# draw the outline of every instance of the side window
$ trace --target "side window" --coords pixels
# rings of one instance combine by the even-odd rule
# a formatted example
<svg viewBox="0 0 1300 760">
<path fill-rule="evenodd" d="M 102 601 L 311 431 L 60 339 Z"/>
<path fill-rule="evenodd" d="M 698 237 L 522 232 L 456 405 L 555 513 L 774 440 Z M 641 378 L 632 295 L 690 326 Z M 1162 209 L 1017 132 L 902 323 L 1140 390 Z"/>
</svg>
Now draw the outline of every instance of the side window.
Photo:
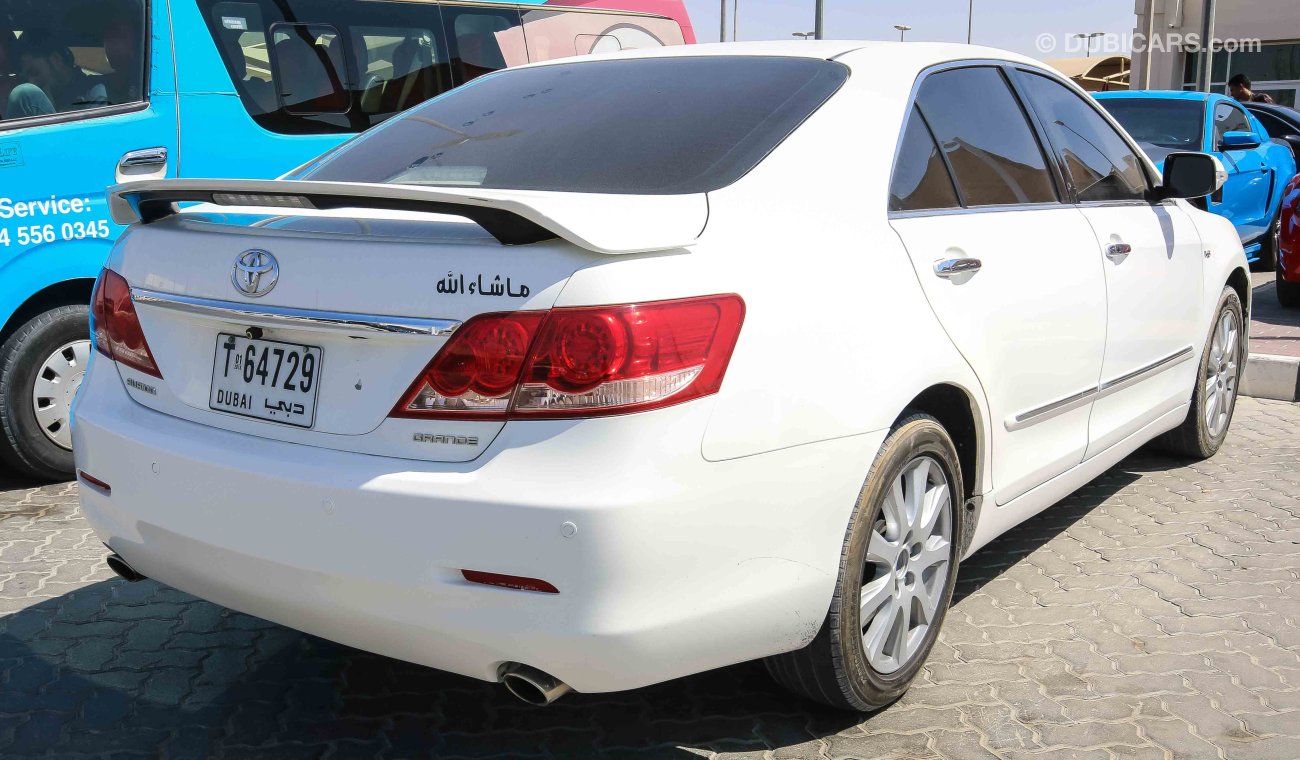
<svg viewBox="0 0 1300 760">
<path fill-rule="evenodd" d="M 1057 202 L 1055 185 L 1042 150 L 1019 103 L 999 70 L 987 66 L 945 71 L 931 75 L 923 83 L 917 98 L 917 104 L 953 170 L 960 195 L 967 206 L 1010 205 Z"/>
<path fill-rule="evenodd" d="M 442 10 L 448 38 L 453 46 L 452 67 L 457 76 L 457 84 L 462 84 L 485 74 L 505 68 L 527 63 L 527 51 L 519 11 L 507 8 L 458 7 L 447 5 Z"/>
<path fill-rule="evenodd" d="M 1221 103 L 1216 106 L 1215 117 L 1214 148 L 1217 150 L 1223 136 L 1227 132 L 1250 132 L 1254 131 L 1243 111 L 1226 103 Z"/>
<path fill-rule="evenodd" d="M 368 2 L 361 0 L 197 0 L 209 29 L 245 110 L 262 128 L 283 134 L 356 133 L 450 89 L 453 83 L 437 5 L 413 2 Z"/>
<path fill-rule="evenodd" d="M 20 13 L 0 13 L 0 105 L 0 118 L 7 120 L 47 116 L 113 105 L 124 105 L 142 102 L 145 96 L 145 43 L 146 19 L 142 0 L 82 0 L 70 3 L 34 4 Z"/>
<path fill-rule="evenodd" d="M 1058 157 L 1074 187 L 1078 201 L 1123 201 L 1144 200 L 1150 188 L 1139 158 L 1115 129 L 1099 115 L 1096 109 L 1068 88 L 1045 76 L 1026 72 L 1020 77 L 1033 108 L 1037 114 Z"/>
<path fill-rule="evenodd" d="M 910 113 L 894 167 L 891 183 L 889 207 L 891 211 L 917 211 L 956 208 L 960 206 L 951 177 L 932 135 L 919 111 L 914 107 Z"/>
</svg>

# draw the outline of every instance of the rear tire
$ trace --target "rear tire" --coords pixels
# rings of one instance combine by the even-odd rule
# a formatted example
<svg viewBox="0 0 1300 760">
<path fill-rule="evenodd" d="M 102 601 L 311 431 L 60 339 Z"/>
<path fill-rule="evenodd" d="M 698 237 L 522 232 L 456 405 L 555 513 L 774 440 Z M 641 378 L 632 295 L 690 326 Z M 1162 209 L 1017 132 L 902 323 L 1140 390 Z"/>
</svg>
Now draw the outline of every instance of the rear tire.
<svg viewBox="0 0 1300 760">
<path fill-rule="evenodd" d="M 900 697 L 916 677 L 936 641 L 951 598 L 963 538 L 960 507 L 964 493 L 956 447 L 940 423 L 929 415 L 911 414 L 897 423 L 876 457 L 853 512 L 841 554 L 839 576 L 829 610 L 816 638 L 804 649 L 767 658 L 765 664 L 773 678 L 791 692 L 839 709 L 868 712 L 887 706 Z"/>
<path fill-rule="evenodd" d="M 1281 209 L 1270 226 L 1269 230 L 1261 240 L 1261 247 L 1258 260 L 1251 265 L 1252 271 L 1265 272 L 1276 270 L 1279 259 L 1279 253 L 1281 238 Z"/>
<path fill-rule="evenodd" d="M 66 480 L 72 476 L 74 469 L 67 408 L 85 372 L 85 361 L 89 356 L 89 307 L 84 305 L 59 307 L 38 315 L 20 327 L 0 347 L 0 461 L 21 474 L 44 480 Z M 43 418 L 38 420 L 38 406 Z"/>
<path fill-rule="evenodd" d="M 1245 367 L 1245 332 L 1241 302 L 1235 290 L 1225 286 L 1204 349 L 1187 417 L 1178 427 L 1154 440 L 1157 447 L 1171 454 L 1199 459 L 1207 459 L 1217 453 L 1227 435 L 1235 408 L 1240 377 Z"/>
<path fill-rule="evenodd" d="M 1280 265 L 1278 266 L 1275 277 L 1275 290 L 1279 303 L 1286 308 L 1300 308 L 1300 283 L 1290 282 L 1284 279 Z"/>
</svg>

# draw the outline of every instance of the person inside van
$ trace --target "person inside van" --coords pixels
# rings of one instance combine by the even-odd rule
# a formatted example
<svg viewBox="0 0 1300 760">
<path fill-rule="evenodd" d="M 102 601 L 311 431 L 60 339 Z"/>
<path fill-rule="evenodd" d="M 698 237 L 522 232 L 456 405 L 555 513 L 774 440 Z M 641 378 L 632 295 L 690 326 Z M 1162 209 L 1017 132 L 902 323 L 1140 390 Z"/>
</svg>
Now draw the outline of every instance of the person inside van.
<svg viewBox="0 0 1300 760">
<path fill-rule="evenodd" d="M 19 66 L 18 53 L 18 41 L 12 30 L 0 24 L 0 103 L 7 103 L 8 96 L 17 83 L 17 75 Z M 0 117 L 3 117 L 3 109 L 0 109 Z"/>
<path fill-rule="evenodd" d="M 137 3 L 129 1 L 112 5 L 112 17 L 107 20 L 104 33 L 104 53 L 113 71 L 104 77 L 109 103 L 114 104 L 136 103 L 143 99 L 142 87 L 143 75 L 142 61 L 143 55 L 143 36 L 141 12 Z"/>
<path fill-rule="evenodd" d="M 4 116 L 8 119 L 30 117 L 103 106 L 109 103 L 104 83 L 85 74 L 77 65 L 69 46 L 49 30 L 26 31 L 21 40 L 20 55 L 22 84 L 18 84 L 9 94 Z"/>
</svg>

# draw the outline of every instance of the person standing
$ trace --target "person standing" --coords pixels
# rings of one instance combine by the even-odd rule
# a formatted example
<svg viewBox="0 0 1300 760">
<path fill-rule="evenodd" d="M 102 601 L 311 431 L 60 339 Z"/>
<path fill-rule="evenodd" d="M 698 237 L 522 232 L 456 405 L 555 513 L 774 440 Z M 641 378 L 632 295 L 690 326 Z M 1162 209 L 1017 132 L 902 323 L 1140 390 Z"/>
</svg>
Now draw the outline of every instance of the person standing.
<svg viewBox="0 0 1300 760">
<path fill-rule="evenodd" d="M 1251 102 L 1273 104 L 1274 100 L 1269 95 L 1262 93 L 1255 93 L 1251 90 L 1252 82 L 1246 75 L 1240 73 L 1233 76 L 1228 83 L 1230 92 L 1233 98 L 1242 103 Z"/>
</svg>

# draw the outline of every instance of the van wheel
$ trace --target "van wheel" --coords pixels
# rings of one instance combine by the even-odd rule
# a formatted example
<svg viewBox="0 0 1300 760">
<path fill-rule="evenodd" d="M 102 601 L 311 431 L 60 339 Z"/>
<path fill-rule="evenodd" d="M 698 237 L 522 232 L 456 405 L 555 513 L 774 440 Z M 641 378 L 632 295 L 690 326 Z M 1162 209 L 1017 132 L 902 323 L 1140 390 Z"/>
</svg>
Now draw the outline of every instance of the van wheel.
<svg viewBox="0 0 1300 760">
<path fill-rule="evenodd" d="M 1179 426 L 1156 439 L 1156 446 L 1172 454 L 1200 459 L 1209 458 L 1217 452 L 1226 438 L 1234 412 L 1240 378 L 1245 365 L 1245 333 L 1242 308 L 1239 296 L 1231 287 L 1226 287 L 1221 295 L 1218 310 L 1202 355 L 1188 415 Z"/>
<path fill-rule="evenodd" d="M 964 493 L 955 445 L 939 422 L 926 414 L 912 414 L 899 422 L 884 443 L 873 464 L 852 515 L 842 551 L 838 580 L 828 613 L 815 639 L 804 649 L 765 659 L 768 672 L 788 690 L 835 708 L 858 711 L 876 710 L 893 702 L 905 692 L 919 672 L 935 642 L 951 598 L 962 538 L 958 508 Z"/>
<path fill-rule="evenodd" d="M 39 315 L 23 325 L 0 346 L 0 460 L 22 474 L 46 480 L 68 479 L 74 472 L 69 408 L 84 376 L 92 350 L 88 335 L 89 307 L 82 305 L 60 307 Z"/>
</svg>

